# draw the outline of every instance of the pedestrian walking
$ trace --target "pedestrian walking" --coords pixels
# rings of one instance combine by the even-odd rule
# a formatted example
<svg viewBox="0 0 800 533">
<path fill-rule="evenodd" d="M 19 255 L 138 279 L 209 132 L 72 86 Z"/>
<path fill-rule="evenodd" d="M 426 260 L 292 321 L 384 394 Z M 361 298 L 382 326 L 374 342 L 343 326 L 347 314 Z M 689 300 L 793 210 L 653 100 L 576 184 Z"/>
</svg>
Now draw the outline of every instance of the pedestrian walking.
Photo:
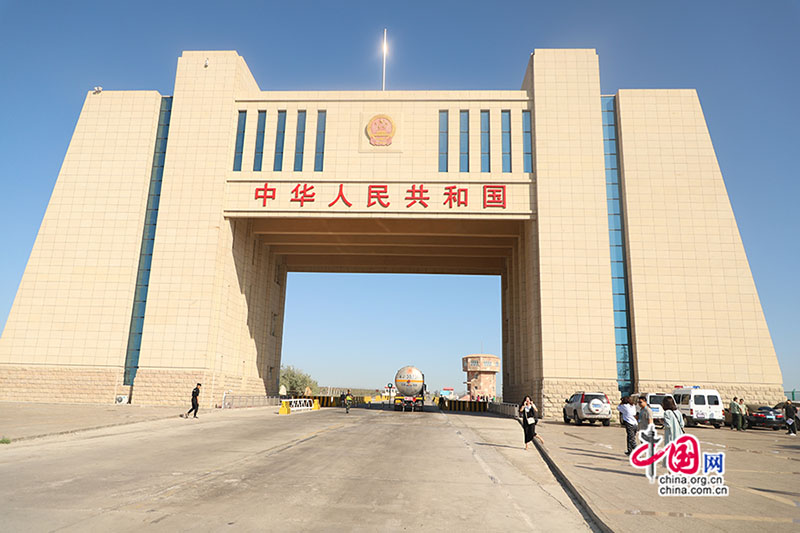
<svg viewBox="0 0 800 533">
<path fill-rule="evenodd" d="M 349 411 L 351 406 L 353 402 L 353 397 L 349 388 L 345 396 L 345 402 L 346 414 L 349 414 Z"/>
<path fill-rule="evenodd" d="M 200 393 L 201 383 L 197 383 L 195 387 L 192 392 L 191 403 L 192 407 L 187 412 L 184 417 L 188 419 L 190 413 L 194 412 L 193 418 L 198 418 L 197 415 L 199 407 L 198 398 Z"/>
<path fill-rule="evenodd" d="M 626 456 L 630 454 L 636 446 L 636 432 L 637 424 L 633 396 L 624 396 L 617 409 L 620 413 L 622 425 L 623 425 L 626 431 L 626 439 L 627 449 L 625 453 Z"/>
<path fill-rule="evenodd" d="M 787 399 L 784 406 L 784 418 L 788 428 L 787 435 L 796 436 L 797 430 L 797 410 L 795 406 L 791 400 Z"/>
<path fill-rule="evenodd" d="M 677 406 L 673 398 L 668 396 L 662 401 L 662 405 L 664 414 L 664 429 L 665 433 L 664 442 L 665 447 L 677 439 L 684 434 L 684 420 L 682 415 L 678 410 Z"/>
<path fill-rule="evenodd" d="M 738 397 L 733 397 L 733 399 L 729 405 L 729 411 L 731 415 L 731 430 L 737 429 L 738 431 L 740 419 L 740 413 L 738 401 Z"/>
<path fill-rule="evenodd" d="M 749 410 L 744 402 L 744 398 L 739 398 L 739 407 L 740 417 L 739 426 L 743 432 L 748 427 L 747 420 L 747 415 L 749 414 Z"/>
<path fill-rule="evenodd" d="M 534 441 L 532 440 L 537 437 L 539 441 L 543 443 L 543 441 L 541 437 L 537 435 L 535 425 L 536 427 L 538 416 L 538 410 L 536 406 L 532 401 L 530 397 L 526 395 L 522 403 L 519 407 L 519 412 L 524 432 L 525 450 L 527 450 L 529 443 Z"/>
<path fill-rule="evenodd" d="M 650 424 L 654 424 L 653 413 L 647 402 L 647 397 L 644 395 L 640 395 L 638 399 L 639 412 L 638 413 L 638 430 L 646 430 Z"/>
</svg>

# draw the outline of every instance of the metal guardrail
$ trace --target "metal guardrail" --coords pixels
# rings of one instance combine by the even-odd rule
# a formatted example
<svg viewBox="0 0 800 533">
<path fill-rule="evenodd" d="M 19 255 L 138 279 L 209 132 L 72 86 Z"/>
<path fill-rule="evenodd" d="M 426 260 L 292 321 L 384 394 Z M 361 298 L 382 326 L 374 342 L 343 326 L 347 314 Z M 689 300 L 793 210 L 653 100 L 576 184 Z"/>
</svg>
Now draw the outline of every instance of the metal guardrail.
<svg viewBox="0 0 800 533">
<path fill-rule="evenodd" d="M 276 396 L 265 396 L 243 395 L 238 395 L 230 393 L 230 391 L 226 391 L 223 396 L 222 407 L 224 409 L 228 409 L 254 407 L 275 406 L 280 405 L 280 397 Z"/>
<path fill-rule="evenodd" d="M 287 414 L 290 412 L 294 412 L 309 411 L 313 409 L 314 405 L 314 400 L 306 398 L 300 398 L 296 399 L 285 399 L 281 400 L 282 407 L 280 411 L 283 411 L 284 407 L 288 407 Z"/>
<path fill-rule="evenodd" d="M 519 407 L 517 404 L 509 403 L 504 403 L 493 402 L 489 404 L 488 411 L 494 413 L 509 417 L 515 418 L 519 417 L 518 411 Z"/>
</svg>

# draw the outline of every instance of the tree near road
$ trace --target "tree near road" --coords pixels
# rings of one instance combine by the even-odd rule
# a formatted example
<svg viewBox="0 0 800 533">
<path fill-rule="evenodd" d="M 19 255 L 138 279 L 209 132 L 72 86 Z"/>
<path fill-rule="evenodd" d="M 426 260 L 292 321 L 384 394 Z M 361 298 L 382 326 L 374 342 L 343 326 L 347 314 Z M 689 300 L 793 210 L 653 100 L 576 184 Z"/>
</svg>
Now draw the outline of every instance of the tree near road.
<svg viewBox="0 0 800 533">
<path fill-rule="evenodd" d="M 285 386 L 287 391 L 291 393 L 303 394 L 307 387 L 311 389 L 312 393 L 317 393 L 319 387 L 317 382 L 308 374 L 293 366 L 283 366 L 282 364 L 280 374 L 280 385 Z"/>
</svg>

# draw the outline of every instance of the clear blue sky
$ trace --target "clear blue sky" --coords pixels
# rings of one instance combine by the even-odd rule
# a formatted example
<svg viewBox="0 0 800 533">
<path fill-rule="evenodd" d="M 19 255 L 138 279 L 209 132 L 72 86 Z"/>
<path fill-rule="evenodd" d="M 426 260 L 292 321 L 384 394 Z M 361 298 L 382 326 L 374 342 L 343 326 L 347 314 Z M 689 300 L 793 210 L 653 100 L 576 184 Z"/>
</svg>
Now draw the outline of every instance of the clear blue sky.
<svg viewBox="0 0 800 533">
<path fill-rule="evenodd" d="M 800 387 L 800 338 L 797 273 L 800 262 L 800 226 L 796 206 L 800 193 L 800 175 L 797 164 L 800 116 L 800 4 L 796 1 L 688 1 L 656 2 L 536 1 L 461 2 L 224 2 L 127 2 L 0 2 L 0 96 L 5 104 L 0 122 L 0 242 L 5 258 L 0 264 L 0 325 L 4 325 L 86 93 L 95 84 L 111 90 L 153 89 L 171 95 L 177 58 L 184 49 L 235 49 L 243 56 L 263 90 L 359 90 L 380 88 L 380 37 L 384 26 L 389 28 L 388 89 L 519 89 L 530 52 L 537 47 L 591 47 L 599 51 L 603 92 L 613 93 L 620 88 L 697 88 L 788 388 Z M 474 351 L 501 352 L 498 278 L 466 277 L 297 275 L 290 277 L 283 362 L 303 367 L 324 383 L 373 387 L 389 381 L 400 364 L 413 363 L 424 369 L 433 387 L 461 385 L 460 356 Z M 336 309 L 337 322 L 326 318 L 325 310 Z"/>
</svg>

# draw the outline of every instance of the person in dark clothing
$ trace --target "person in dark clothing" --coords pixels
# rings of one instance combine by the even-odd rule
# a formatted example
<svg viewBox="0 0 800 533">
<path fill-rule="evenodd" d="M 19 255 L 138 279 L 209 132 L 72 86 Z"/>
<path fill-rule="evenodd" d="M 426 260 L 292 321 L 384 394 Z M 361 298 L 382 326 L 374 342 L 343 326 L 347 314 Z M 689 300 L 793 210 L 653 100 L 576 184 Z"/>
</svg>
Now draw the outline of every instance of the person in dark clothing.
<svg viewBox="0 0 800 533">
<path fill-rule="evenodd" d="M 796 436 L 797 430 L 797 409 L 791 401 L 787 399 L 784 407 L 785 419 L 788 429 L 787 434 L 791 436 Z"/>
<path fill-rule="evenodd" d="M 520 421 L 523 427 L 525 443 L 525 450 L 527 450 L 529 443 L 533 441 L 534 438 L 538 438 L 540 442 L 543 442 L 541 437 L 536 434 L 535 426 L 537 422 L 538 409 L 529 396 L 525 396 L 523 402 L 519 407 Z"/>
<path fill-rule="evenodd" d="M 192 393 L 191 404 L 192 406 L 190 410 L 186 413 L 185 418 L 189 418 L 190 413 L 194 412 L 194 418 L 197 418 L 197 414 L 199 406 L 198 399 L 200 392 L 201 383 L 197 383 L 196 387 L 193 389 Z"/>
</svg>

